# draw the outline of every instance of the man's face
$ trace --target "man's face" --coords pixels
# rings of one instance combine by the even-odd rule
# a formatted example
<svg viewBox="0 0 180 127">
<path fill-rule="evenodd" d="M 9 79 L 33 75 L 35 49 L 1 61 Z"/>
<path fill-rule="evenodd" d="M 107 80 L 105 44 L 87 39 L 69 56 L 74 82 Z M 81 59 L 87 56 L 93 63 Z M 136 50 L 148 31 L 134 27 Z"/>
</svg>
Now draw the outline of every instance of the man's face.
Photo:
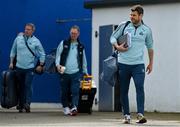
<svg viewBox="0 0 180 127">
<path fill-rule="evenodd" d="M 25 35 L 28 36 L 32 36 L 33 32 L 34 32 L 32 27 L 27 25 L 26 27 L 25 25 Z"/>
<path fill-rule="evenodd" d="M 139 15 L 137 11 L 132 11 L 130 14 L 130 18 L 132 23 L 134 24 L 138 24 L 142 19 L 142 14 Z"/>
<path fill-rule="evenodd" d="M 77 29 L 73 29 L 73 27 L 70 31 L 71 40 L 77 40 L 77 38 L 78 38 L 80 33 L 79 32 Z"/>
</svg>

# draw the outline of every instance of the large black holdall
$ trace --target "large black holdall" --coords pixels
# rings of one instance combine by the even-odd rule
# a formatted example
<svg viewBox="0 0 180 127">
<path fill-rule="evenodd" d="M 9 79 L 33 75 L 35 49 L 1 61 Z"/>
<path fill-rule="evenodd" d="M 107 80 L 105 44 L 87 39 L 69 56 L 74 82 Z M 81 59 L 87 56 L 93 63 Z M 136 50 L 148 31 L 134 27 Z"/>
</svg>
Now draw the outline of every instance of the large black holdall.
<svg viewBox="0 0 180 127">
<path fill-rule="evenodd" d="M 3 70 L 2 75 L 1 80 L 2 78 L 1 85 L 1 89 L 2 93 L 1 100 L 1 105 L 3 108 L 7 108 L 8 109 L 13 107 L 17 105 L 18 103 L 18 97 L 17 93 L 18 91 L 16 79 L 16 74 L 15 70 L 6 70 L 8 71 L 4 71 Z"/>
</svg>

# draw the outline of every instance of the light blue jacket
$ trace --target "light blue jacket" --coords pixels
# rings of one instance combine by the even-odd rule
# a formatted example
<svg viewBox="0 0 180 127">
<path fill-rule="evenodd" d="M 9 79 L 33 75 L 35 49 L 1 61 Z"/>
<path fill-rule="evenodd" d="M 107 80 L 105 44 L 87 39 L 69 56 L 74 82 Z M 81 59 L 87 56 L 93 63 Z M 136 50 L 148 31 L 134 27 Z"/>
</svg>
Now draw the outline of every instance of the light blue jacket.
<svg viewBox="0 0 180 127">
<path fill-rule="evenodd" d="M 27 47 L 25 43 L 25 39 L 24 39 L 23 35 L 18 35 L 15 39 L 13 45 L 11 49 L 10 56 L 11 57 L 15 57 L 16 54 L 17 56 L 17 61 L 16 65 L 18 68 L 27 69 L 34 68 L 35 66 L 35 56 L 32 55 L 32 54 Z M 39 39 L 38 39 L 34 36 L 30 37 L 27 41 L 28 45 L 30 48 L 34 53 L 38 58 L 39 56 L 40 62 L 45 62 L 45 53 L 41 43 L 40 43 Z"/>
<path fill-rule="evenodd" d="M 64 73 L 68 74 L 72 74 L 78 72 L 79 70 L 77 55 L 78 55 L 78 42 L 72 42 L 70 46 L 70 48 L 66 62 L 65 66 L 66 68 Z M 56 56 L 56 66 L 60 64 L 61 54 L 63 50 L 63 41 L 61 41 L 57 49 Z M 83 50 L 83 65 L 82 70 L 83 68 L 83 73 L 88 74 L 87 69 L 87 62 L 85 52 L 85 50 Z"/>
<path fill-rule="evenodd" d="M 144 62 L 144 51 L 145 45 L 147 49 L 152 49 L 153 47 L 153 41 L 152 32 L 150 28 L 144 24 L 141 24 L 141 25 L 137 27 L 137 30 L 131 22 L 126 28 L 125 27 L 124 33 L 129 33 L 131 37 L 131 47 L 127 50 L 129 51 L 124 52 L 120 52 L 118 55 L 118 62 L 121 63 L 129 65 L 143 64 Z M 117 43 L 117 38 L 122 35 L 122 31 L 125 25 L 125 21 L 118 26 L 118 27 L 112 34 L 110 38 L 111 45 Z"/>
</svg>

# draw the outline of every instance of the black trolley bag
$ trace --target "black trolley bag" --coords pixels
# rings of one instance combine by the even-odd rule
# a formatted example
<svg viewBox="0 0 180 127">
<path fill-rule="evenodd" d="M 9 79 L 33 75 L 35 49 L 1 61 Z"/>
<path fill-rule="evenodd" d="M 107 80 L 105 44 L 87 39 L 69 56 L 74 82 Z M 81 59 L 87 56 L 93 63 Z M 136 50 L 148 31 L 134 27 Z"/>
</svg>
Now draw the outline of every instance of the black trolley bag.
<svg viewBox="0 0 180 127">
<path fill-rule="evenodd" d="M 1 89 L 2 93 L 1 100 L 1 105 L 3 108 L 7 108 L 8 109 L 13 107 L 17 105 L 18 104 L 18 100 L 17 91 L 18 90 L 16 80 L 16 74 L 15 70 L 6 70 L 8 71 L 3 71 L 2 74 Z"/>
<path fill-rule="evenodd" d="M 78 112 L 81 113 L 86 113 L 91 114 L 92 112 L 92 108 L 94 99 L 96 92 L 96 87 L 92 87 L 92 76 L 87 75 L 89 76 L 84 76 L 82 82 L 81 80 L 81 85 L 80 90 L 79 97 Z"/>
</svg>

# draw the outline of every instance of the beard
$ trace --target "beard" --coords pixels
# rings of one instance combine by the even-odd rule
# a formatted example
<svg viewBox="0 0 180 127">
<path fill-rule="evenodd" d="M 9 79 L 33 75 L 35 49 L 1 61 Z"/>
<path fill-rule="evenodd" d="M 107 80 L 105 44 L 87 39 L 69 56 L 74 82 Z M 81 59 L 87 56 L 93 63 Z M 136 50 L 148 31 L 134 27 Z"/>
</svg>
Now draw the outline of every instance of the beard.
<svg viewBox="0 0 180 127">
<path fill-rule="evenodd" d="M 131 19 L 132 23 L 134 24 L 138 24 L 140 21 L 141 20 Z"/>
<path fill-rule="evenodd" d="M 135 25 L 139 25 L 141 21 L 142 20 L 137 19 L 139 20 L 135 19 L 131 19 L 131 22 Z"/>
</svg>

